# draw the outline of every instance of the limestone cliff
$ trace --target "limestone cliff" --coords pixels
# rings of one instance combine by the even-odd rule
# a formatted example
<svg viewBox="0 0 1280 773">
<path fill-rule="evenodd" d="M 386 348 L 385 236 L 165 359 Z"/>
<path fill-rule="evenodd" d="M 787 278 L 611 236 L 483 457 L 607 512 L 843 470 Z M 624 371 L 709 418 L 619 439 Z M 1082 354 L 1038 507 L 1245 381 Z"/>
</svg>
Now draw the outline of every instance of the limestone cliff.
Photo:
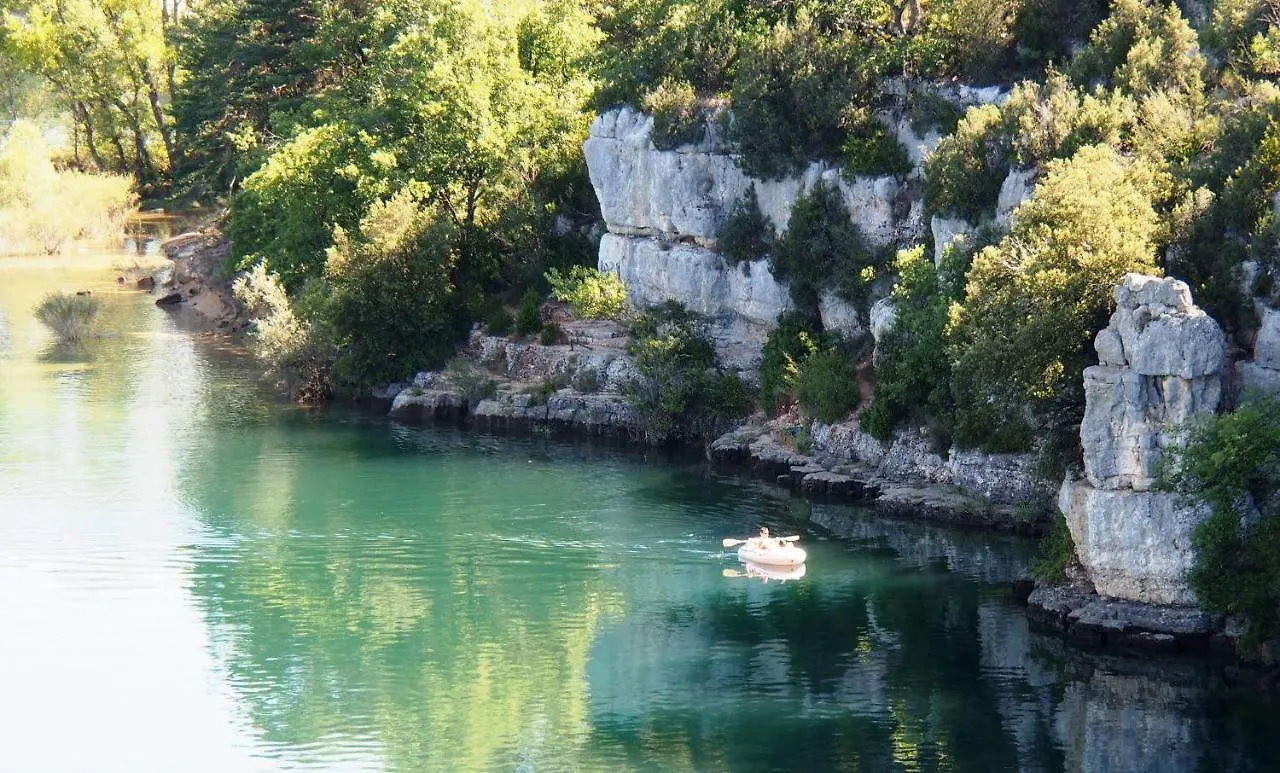
<svg viewBox="0 0 1280 773">
<path fill-rule="evenodd" d="M 652 143 L 653 118 L 626 106 L 602 113 L 593 123 L 583 151 L 607 228 L 600 247 L 599 268 L 617 273 L 627 284 L 633 303 L 646 308 L 673 298 L 711 319 L 721 342 L 758 346 L 778 315 L 791 304 L 786 284 L 774 278 L 763 259 L 737 268 L 727 265 L 715 248 L 722 226 L 735 205 L 753 185 L 762 211 L 779 232 L 785 231 L 795 200 L 821 183 L 838 189 L 852 218 L 872 244 L 881 247 L 909 241 L 922 233 L 922 199 L 912 193 L 910 181 L 892 177 L 848 177 L 831 165 L 815 161 L 798 175 L 775 181 L 748 177 L 712 121 L 700 141 L 670 150 L 658 150 Z M 854 309 L 831 294 L 820 304 L 824 325 L 850 333 L 864 329 L 866 322 Z M 911 141 L 918 161 L 925 140 Z M 905 124 L 898 132 L 913 138 Z"/>
<path fill-rule="evenodd" d="M 1196 414 L 1216 411 L 1221 397 L 1226 350 L 1223 333 L 1216 322 L 1193 304 L 1186 283 L 1129 273 L 1115 290 L 1116 310 L 1107 326 L 1094 339 L 1100 363 L 1085 370 L 1086 409 L 1081 429 L 1085 480 L 1064 482 L 1059 494 L 1059 507 L 1066 516 L 1079 558 L 1099 596 L 1156 604 L 1194 604 L 1196 599 L 1184 579 L 1195 557 L 1190 542 L 1192 530 L 1205 514 L 1178 501 L 1173 495 L 1151 491 L 1164 449 L 1182 441 L 1181 425 Z"/>
</svg>

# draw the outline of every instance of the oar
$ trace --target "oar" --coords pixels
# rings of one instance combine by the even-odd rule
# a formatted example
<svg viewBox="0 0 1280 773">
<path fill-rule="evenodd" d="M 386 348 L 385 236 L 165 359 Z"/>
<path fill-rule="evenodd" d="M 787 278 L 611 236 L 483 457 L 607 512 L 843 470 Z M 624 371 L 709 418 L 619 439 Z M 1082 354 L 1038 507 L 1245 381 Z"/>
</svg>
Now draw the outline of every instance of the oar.
<svg viewBox="0 0 1280 773">
<path fill-rule="evenodd" d="M 727 548 L 748 542 L 756 538 L 740 539 L 724 538 L 722 542 L 723 547 Z M 785 542 L 792 542 L 797 541 L 800 537 L 797 535 L 792 536 L 777 538 L 778 539 Z"/>
</svg>

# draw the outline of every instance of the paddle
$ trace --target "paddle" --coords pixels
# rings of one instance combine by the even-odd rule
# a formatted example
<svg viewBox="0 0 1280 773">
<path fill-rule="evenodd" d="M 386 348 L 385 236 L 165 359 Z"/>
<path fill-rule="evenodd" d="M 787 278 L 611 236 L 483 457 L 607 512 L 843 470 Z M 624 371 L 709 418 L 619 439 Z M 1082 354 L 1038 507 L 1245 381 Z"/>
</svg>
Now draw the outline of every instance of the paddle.
<svg viewBox="0 0 1280 773">
<path fill-rule="evenodd" d="M 740 539 L 724 538 L 722 542 L 723 547 L 727 548 L 748 542 L 756 538 Z M 800 537 L 796 534 L 795 536 L 775 538 L 785 542 L 791 542 L 798 541 Z M 770 539 L 776 539 L 771 537 Z"/>
</svg>

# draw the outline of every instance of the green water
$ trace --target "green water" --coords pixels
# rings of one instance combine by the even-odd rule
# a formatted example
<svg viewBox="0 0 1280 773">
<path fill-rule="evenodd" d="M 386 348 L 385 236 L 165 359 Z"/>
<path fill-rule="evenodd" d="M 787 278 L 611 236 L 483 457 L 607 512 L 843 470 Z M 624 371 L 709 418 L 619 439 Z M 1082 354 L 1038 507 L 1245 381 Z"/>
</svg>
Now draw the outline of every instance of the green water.
<svg viewBox="0 0 1280 773">
<path fill-rule="evenodd" d="M 0 771 L 764 771 L 1259 771 L 1280 769 L 1280 706 L 1245 689 L 1230 688 L 1202 662 L 1128 660 L 1075 653 L 1029 632 L 1007 584 L 1024 573 L 1031 545 L 1007 538 L 884 522 L 835 506 L 810 506 L 756 482 L 711 473 L 700 464 L 620 450 L 403 427 L 353 412 L 316 413 L 275 404 L 236 351 L 188 331 L 144 296 L 118 289 L 111 271 L 89 267 L 62 269 L 0 261 Z M 724 575 L 737 564 L 717 546 L 721 537 L 745 535 L 760 524 L 804 534 L 811 556 L 806 577 L 785 584 Z M 78 349 L 55 346 L 29 315 L 36 298 L 53 287 L 94 289 L 107 302 L 106 337 Z"/>
</svg>

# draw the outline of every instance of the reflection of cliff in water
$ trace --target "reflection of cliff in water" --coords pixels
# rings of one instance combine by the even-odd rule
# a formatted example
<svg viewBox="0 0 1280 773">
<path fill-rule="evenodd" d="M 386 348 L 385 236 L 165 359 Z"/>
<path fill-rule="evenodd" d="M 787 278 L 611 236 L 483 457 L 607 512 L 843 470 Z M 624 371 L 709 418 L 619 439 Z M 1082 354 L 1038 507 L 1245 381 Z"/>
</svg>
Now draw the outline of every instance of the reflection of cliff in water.
<svg viewBox="0 0 1280 773">
<path fill-rule="evenodd" d="M 1005 589 L 966 580 L 962 574 L 976 554 L 966 535 L 938 530 L 916 550 L 885 551 L 873 525 L 866 523 L 857 561 L 839 565 L 821 542 L 808 580 L 779 587 L 727 580 L 701 599 L 606 625 L 594 641 L 588 668 L 592 723 L 600 746 L 627 750 L 632 761 L 652 759 L 655 746 L 666 749 L 668 765 L 690 769 L 911 770 L 1186 772 L 1280 770 L 1273 739 L 1280 730 L 1280 715 L 1273 704 L 1250 711 L 1248 697 L 1230 693 L 1207 662 L 1090 656 L 1031 632 L 1022 609 L 1011 602 Z M 675 573 L 646 588 L 624 580 L 630 609 L 644 609 L 692 581 Z M 919 565 L 938 570 L 940 556 L 963 570 L 920 573 Z M 1241 707 L 1234 716 L 1221 716 L 1223 706 Z"/>
<path fill-rule="evenodd" d="M 872 545 L 891 550 L 902 564 L 919 568 L 942 567 L 949 571 L 981 582 L 994 583 L 1012 582 L 1029 576 L 1036 543 L 1021 537 L 964 530 L 933 524 L 887 519 L 867 511 L 845 506 L 814 504 L 810 521 L 838 536 L 855 541 L 861 545 Z"/>
</svg>

